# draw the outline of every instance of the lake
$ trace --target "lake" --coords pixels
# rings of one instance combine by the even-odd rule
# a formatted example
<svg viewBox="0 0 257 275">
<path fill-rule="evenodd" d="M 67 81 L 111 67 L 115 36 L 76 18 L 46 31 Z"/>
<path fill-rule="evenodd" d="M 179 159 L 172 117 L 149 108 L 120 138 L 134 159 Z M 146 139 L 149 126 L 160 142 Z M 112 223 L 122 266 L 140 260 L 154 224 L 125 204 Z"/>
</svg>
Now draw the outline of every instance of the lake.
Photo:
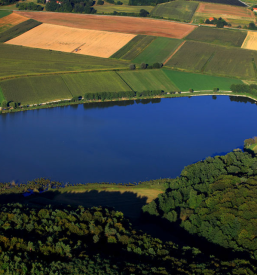
<svg viewBox="0 0 257 275">
<path fill-rule="evenodd" d="M 236 148 L 242 148 L 244 139 L 257 135 L 256 123 L 257 111 L 256 103 L 242 98 L 223 96 L 202 96 L 187 98 L 171 98 L 136 101 L 131 101 L 76 105 L 6 114 L 0 115 L 0 182 L 14 181 L 23 182 L 41 177 L 49 178 L 60 181 L 74 183 L 99 182 L 116 182 L 124 183 L 179 176 L 181 171 L 185 166 L 211 156 L 224 154 Z"/>
</svg>

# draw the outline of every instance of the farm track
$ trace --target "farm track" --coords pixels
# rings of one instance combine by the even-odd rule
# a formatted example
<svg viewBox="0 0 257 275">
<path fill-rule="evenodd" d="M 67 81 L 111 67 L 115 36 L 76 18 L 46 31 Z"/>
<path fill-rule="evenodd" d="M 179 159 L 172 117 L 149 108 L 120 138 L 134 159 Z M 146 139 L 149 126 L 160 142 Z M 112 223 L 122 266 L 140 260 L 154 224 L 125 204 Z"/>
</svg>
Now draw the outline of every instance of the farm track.
<svg viewBox="0 0 257 275">
<path fill-rule="evenodd" d="M 180 48 L 184 45 L 186 41 L 183 41 L 173 53 L 164 61 L 163 65 L 165 65 L 176 53 L 177 52 L 178 52 Z"/>
<path fill-rule="evenodd" d="M 41 22 L 46 23 L 65 26 L 83 29 L 99 30 L 106 31 L 115 32 L 136 34 L 140 34 L 172 38 L 177 38 L 181 39 L 187 35 L 197 27 L 197 26 L 184 23 L 173 22 L 165 20 L 159 20 L 147 18 L 128 17 L 110 16 L 101 15 L 79 14 L 71 14 L 44 12 L 37 12 L 15 11 L 15 13 Z"/>
</svg>

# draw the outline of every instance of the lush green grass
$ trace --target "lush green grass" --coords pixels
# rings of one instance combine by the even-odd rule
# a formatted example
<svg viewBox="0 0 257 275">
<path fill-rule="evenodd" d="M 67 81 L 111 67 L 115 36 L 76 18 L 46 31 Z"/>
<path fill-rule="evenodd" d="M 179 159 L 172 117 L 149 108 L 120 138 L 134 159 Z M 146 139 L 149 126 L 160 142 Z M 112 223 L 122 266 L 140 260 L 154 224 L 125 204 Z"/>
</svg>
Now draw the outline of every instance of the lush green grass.
<svg viewBox="0 0 257 275">
<path fill-rule="evenodd" d="M 141 63 L 143 62 L 151 65 L 157 62 L 163 63 L 176 49 L 182 42 L 182 40 L 176 39 L 167 38 L 159 37 L 154 40 L 148 47 L 133 60 L 134 63 Z"/>
<path fill-rule="evenodd" d="M 155 7 L 151 6 L 143 6 L 145 7 L 139 6 L 138 6 L 120 5 L 98 5 L 100 6 L 95 6 L 93 7 L 97 10 L 97 14 L 109 14 L 114 12 L 115 11 L 121 13 L 132 13 L 139 14 L 139 13 L 142 8 L 146 10 L 150 13 L 153 9 Z"/>
<path fill-rule="evenodd" d="M 96 72 L 92 73 L 87 73 L 75 74 L 61 75 L 64 81 L 68 87 L 70 91 L 73 96 L 83 96 L 87 92 L 110 92 L 129 91 L 131 90 L 116 72 Z"/>
<path fill-rule="evenodd" d="M 253 63 L 257 61 L 257 51 L 252 51 L 234 47 L 226 47 L 210 44 L 199 42 L 187 41 L 172 58 L 168 61 L 166 65 L 172 68 L 178 69 L 191 72 L 204 72 L 209 74 L 222 76 L 229 77 L 236 77 L 242 79 L 256 79 L 255 64 Z"/>
<path fill-rule="evenodd" d="M 119 72 L 119 74 L 130 87 L 135 91 L 156 90 L 163 90 L 166 92 L 175 91 L 179 89 L 170 81 L 170 80 L 165 74 L 162 70 L 142 70 L 140 71 L 129 71 Z"/>
<path fill-rule="evenodd" d="M 72 53 L 65 53 L 61 52 L 37 49 L 29 48 L 18 46 L 4 44 L 0 44 L 0 58 L 1 62 L 0 71 L 0 79 L 6 77 L 10 76 L 23 75 L 29 75 L 46 73 L 57 72 L 73 71 L 94 70 L 109 69 L 120 68 L 128 68 L 129 64 L 128 62 L 119 60 L 101 58 L 89 56 L 79 55 Z"/>
<path fill-rule="evenodd" d="M 0 105 L 2 101 L 6 99 L 5 98 L 3 94 L 1 87 L 0 90 Z"/>
<path fill-rule="evenodd" d="M 126 45 L 112 56 L 113 57 L 122 59 L 127 60 L 132 60 L 138 56 L 148 45 L 156 39 L 157 38 L 153 36 L 149 36 L 139 35 L 133 39 Z"/>
<path fill-rule="evenodd" d="M 218 44 L 225 46 L 230 46 L 241 47 L 243 43 L 243 42 L 247 35 L 247 31 L 242 31 L 223 29 L 218 28 L 202 27 L 198 27 L 185 38 L 188 40 L 192 40 L 205 42 L 209 43 Z"/>
<path fill-rule="evenodd" d="M 163 69 L 164 72 L 175 85 L 182 91 L 190 91 L 188 90 L 192 88 L 196 91 L 207 90 L 213 90 L 213 88 L 218 88 L 225 91 L 230 91 L 230 86 L 233 84 L 244 84 L 241 80 L 230 78 L 219 77 L 207 75 L 196 74 L 192 73 L 188 73 Z"/>
<path fill-rule="evenodd" d="M 71 99 L 72 96 L 67 87 L 61 76 L 42 76 L 38 77 L 29 77 L 13 79 L 7 80 L 0 82 L 0 86 L 7 101 L 12 101 L 17 102 L 22 104 L 36 104 L 45 102 L 58 100 L 65 99 Z"/>
<path fill-rule="evenodd" d="M 23 22 L 15 26 L 14 26 L 6 31 L 2 32 L 0 35 L 0 42 L 5 42 L 18 36 L 41 24 L 43 24 L 42 23 L 32 19 L 30 19 L 28 20 Z"/>
<path fill-rule="evenodd" d="M 169 19 L 173 19 L 181 21 L 189 22 L 192 18 L 198 6 L 198 2 L 180 1 L 173 1 L 166 3 L 157 5 L 153 11 L 151 13 L 152 16 L 156 16 L 165 18 Z"/>
<path fill-rule="evenodd" d="M 4 10 L 0 10 L 0 18 L 2 18 L 6 16 L 11 14 L 12 12 L 13 11 Z"/>
</svg>

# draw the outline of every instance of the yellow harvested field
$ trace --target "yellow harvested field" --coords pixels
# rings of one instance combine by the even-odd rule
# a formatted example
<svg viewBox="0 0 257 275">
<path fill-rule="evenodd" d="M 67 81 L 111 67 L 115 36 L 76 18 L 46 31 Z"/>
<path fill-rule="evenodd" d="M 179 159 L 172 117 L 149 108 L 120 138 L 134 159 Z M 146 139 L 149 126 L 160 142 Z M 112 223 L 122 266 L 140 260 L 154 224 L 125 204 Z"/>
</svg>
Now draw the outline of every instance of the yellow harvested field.
<svg viewBox="0 0 257 275">
<path fill-rule="evenodd" d="M 253 50 L 257 50 L 257 32 L 249 31 L 248 32 L 248 33 L 241 47 L 241 48 Z"/>
<path fill-rule="evenodd" d="M 28 20 L 28 18 L 20 15 L 18 14 L 13 13 L 9 15 L 2 18 L 0 18 L 0 28 L 3 27 L 7 26 L 10 27 L 14 26 Z"/>
<path fill-rule="evenodd" d="M 132 34 L 117 33 L 104 31 L 81 29 L 74 28 L 44 23 L 17 37 L 7 42 L 7 44 L 20 45 L 28 47 L 46 49 L 65 52 L 69 52 L 106 58 L 108 58 L 125 45 L 136 36 Z"/>
</svg>

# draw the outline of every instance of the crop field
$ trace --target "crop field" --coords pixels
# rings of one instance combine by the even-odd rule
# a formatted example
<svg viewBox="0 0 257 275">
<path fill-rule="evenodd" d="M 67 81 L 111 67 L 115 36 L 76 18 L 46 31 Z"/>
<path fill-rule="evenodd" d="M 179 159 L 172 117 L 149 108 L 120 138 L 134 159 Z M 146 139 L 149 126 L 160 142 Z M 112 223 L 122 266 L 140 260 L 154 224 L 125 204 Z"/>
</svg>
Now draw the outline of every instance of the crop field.
<svg viewBox="0 0 257 275">
<path fill-rule="evenodd" d="M 0 34 L 0 42 L 5 42 L 18 36 L 34 28 L 35 27 L 40 25 L 41 23 L 32 19 L 28 19 L 28 20 L 21 23 L 15 26 L 14 26 L 7 30 L 1 33 Z"/>
<path fill-rule="evenodd" d="M 253 22 L 254 20 L 254 16 L 253 12 L 245 7 L 231 6 L 217 4 L 209 3 L 200 3 L 198 8 L 195 13 L 193 20 L 194 23 L 198 23 L 200 18 L 205 19 L 209 18 L 210 17 L 214 17 L 218 18 L 221 17 L 231 24 L 238 24 L 242 22 Z"/>
<path fill-rule="evenodd" d="M 241 47 L 247 35 L 247 31 L 242 31 L 223 29 L 215 28 L 203 27 L 199 27 L 190 33 L 186 38 L 188 40 L 200 41 L 209 43 L 218 44 L 225 46 L 230 46 Z"/>
<path fill-rule="evenodd" d="M 0 58 L 1 62 L 0 71 L 0 79 L 11 76 L 26 75 L 34 75 L 36 74 L 69 72 L 90 70 L 117 69 L 128 68 L 129 64 L 127 61 L 94 57 L 90 56 L 78 55 L 71 53 L 58 52 L 38 49 L 29 48 L 18 46 L 4 44 L 0 44 Z"/>
<path fill-rule="evenodd" d="M 151 65 L 157 62 L 163 63 L 177 48 L 182 42 L 184 40 L 158 37 L 160 38 L 155 39 L 149 46 L 145 48 L 145 50 L 136 57 L 133 61 L 135 63 L 141 63 L 143 62 L 147 64 L 151 64 Z"/>
<path fill-rule="evenodd" d="M 152 6 L 147 6 L 141 7 L 143 6 L 137 6 L 121 5 L 109 5 L 103 4 L 105 5 L 96 5 L 93 7 L 97 10 L 97 14 L 109 14 L 114 12 L 115 11 L 121 13 L 132 13 L 139 14 L 139 13 L 142 8 L 149 12 L 149 13 L 155 8 Z"/>
<path fill-rule="evenodd" d="M 167 69 L 163 69 L 164 72 L 175 85 L 182 91 L 188 91 L 192 88 L 196 91 L 209 90 L 213 90 L 213 88 L 218 88 L 221 90 L 226 91 L 230 91 L 230 86 L 233 84 L 243 84 L 242 80 L 237 79 L 221 77 L 206 75 L 190 73 L 169 70 Z"/>
<path fill-rule="evenodd" d="M 62 78 L 71 92 L 72 96 L 83 96 L 87 92 L 112 92 L 129 91 L 131 90 L 126 84 L 119 76 L 116 72 L 96 72 L 92 73 L 87 73 L 62 75 Z"/>
<path fill-rule="evenodd" d="M 173 19 L 188 22 L 191 20 L 198 6 L 198 2 L 178 1 L 172 1 L 174 2 L 170 2 L 157 5 L 151 13 L 152 16 L 156 16 L 161 17 L 168 19 Z"/>
<path fill-rule="evenodd" d="M 1 10 L 0 11 L 0 19 L 11 14 L 12 12 L 11 11 Z"/>
<path fill-rule="evenodd" d="M 139 91 L 139 92 L 147 90 L 163 90 L 166 92 L 175 91 L 179 90 L 178 89 L 170 80 L 164 73 L 163 71 L 159 70 L 146 70 L 142 71 L 128 71 L 118 72 L 118 73 L 127 84 L 135 91 Z"/>
<path fill-rule="evenodd" d="M 74 53 L 108 58 L 135 37 L 131 34 L 116 33 L 101 31 L 89 30 L 66 27 L 48 24 L 43 24 L 7 42 L 7 44 L 18 45 L 35 48 L 47 49 L 66 52 L 74 52 Z"/>
<path fill-rule="evenodd" d="M 1 18 L 0 19 L 0 32 L 6 31 L 7 30 L 14 26 L 19 24 L 29 19 L 21 15 L 13 13 L 12 13 L 9 15 L 5 16 Z"/>
<path fill-rule="evenodd" d="M 181 39 L 190 33 L 196 26 L 173 22 L 145 18 L 113 16 L 94 15 L 88 14 L 74 14 L 43 12 L 35 12 L 19 11 L 15 11 L 15 13 L 31 18 L 40 22 L 71 27 L 84 29 L 88 29 L 114 32 L 125 33 L 140 34 L 173 38 L 177 38 Z"/>
<path fill-rule="evenodd" d="M 13 101 L 18 102 L 22 104 L 33 104 L 64 99 L 71 99 L 72 96 L 63 80 L 60 76 L 42 76 L 38 77 L 29 77 L 13 79 L 7 80 L 0 82 L 0 86 L 7 101 Z"/>
<path fill-rule="evenodd" d="M 242 48 L 247 49 L 253 50 L 257 50 L 257 34 L 256 32 L 248 31 L 248 33 L 245 39 L 243 45 L 242 43 Z"/>
<path fill-rule="evenodd" d="M 3 94 L 1 87 L 0 90 L 0 105 L 2 101 L 6 99 L 5 98 Z"/>
<path fill-rule="evenodd" d="M 220 4 L 232 5 L 233 6 L 246 7 L 246 5 L 242 2 L 238 0 L 198 0 L 201 2 L 208 2 Z M 247 0 L 250 1 L 256 1 L 254 0 Z"/>
<path fill-rule="evenodd" d="M 210 74 L 222 76 L 227 77 L 234 77 L 242 79 L 255 79 L 255 66 L 256 66 L 253 62 L 257 62 L 257 52 L 234 47 L 230 48 L 199 42 L 187 41 L 180 49 L 166 64 L 168 66 L 172 68 L 193 72 L 204 72 Z"/>
<path fill-rule="evenodd" d="M 130 42 L 122 48 L 122 49 L 112 56 L 113 57 L 120 56 L 120 59 L 128 60 L 132 60 L 135 58 L 145 49 L 157 38 L 153 36 L 147 36 L 139 35 L 136 37 L 135 38 L 131 44 Z"/>
</svg>

